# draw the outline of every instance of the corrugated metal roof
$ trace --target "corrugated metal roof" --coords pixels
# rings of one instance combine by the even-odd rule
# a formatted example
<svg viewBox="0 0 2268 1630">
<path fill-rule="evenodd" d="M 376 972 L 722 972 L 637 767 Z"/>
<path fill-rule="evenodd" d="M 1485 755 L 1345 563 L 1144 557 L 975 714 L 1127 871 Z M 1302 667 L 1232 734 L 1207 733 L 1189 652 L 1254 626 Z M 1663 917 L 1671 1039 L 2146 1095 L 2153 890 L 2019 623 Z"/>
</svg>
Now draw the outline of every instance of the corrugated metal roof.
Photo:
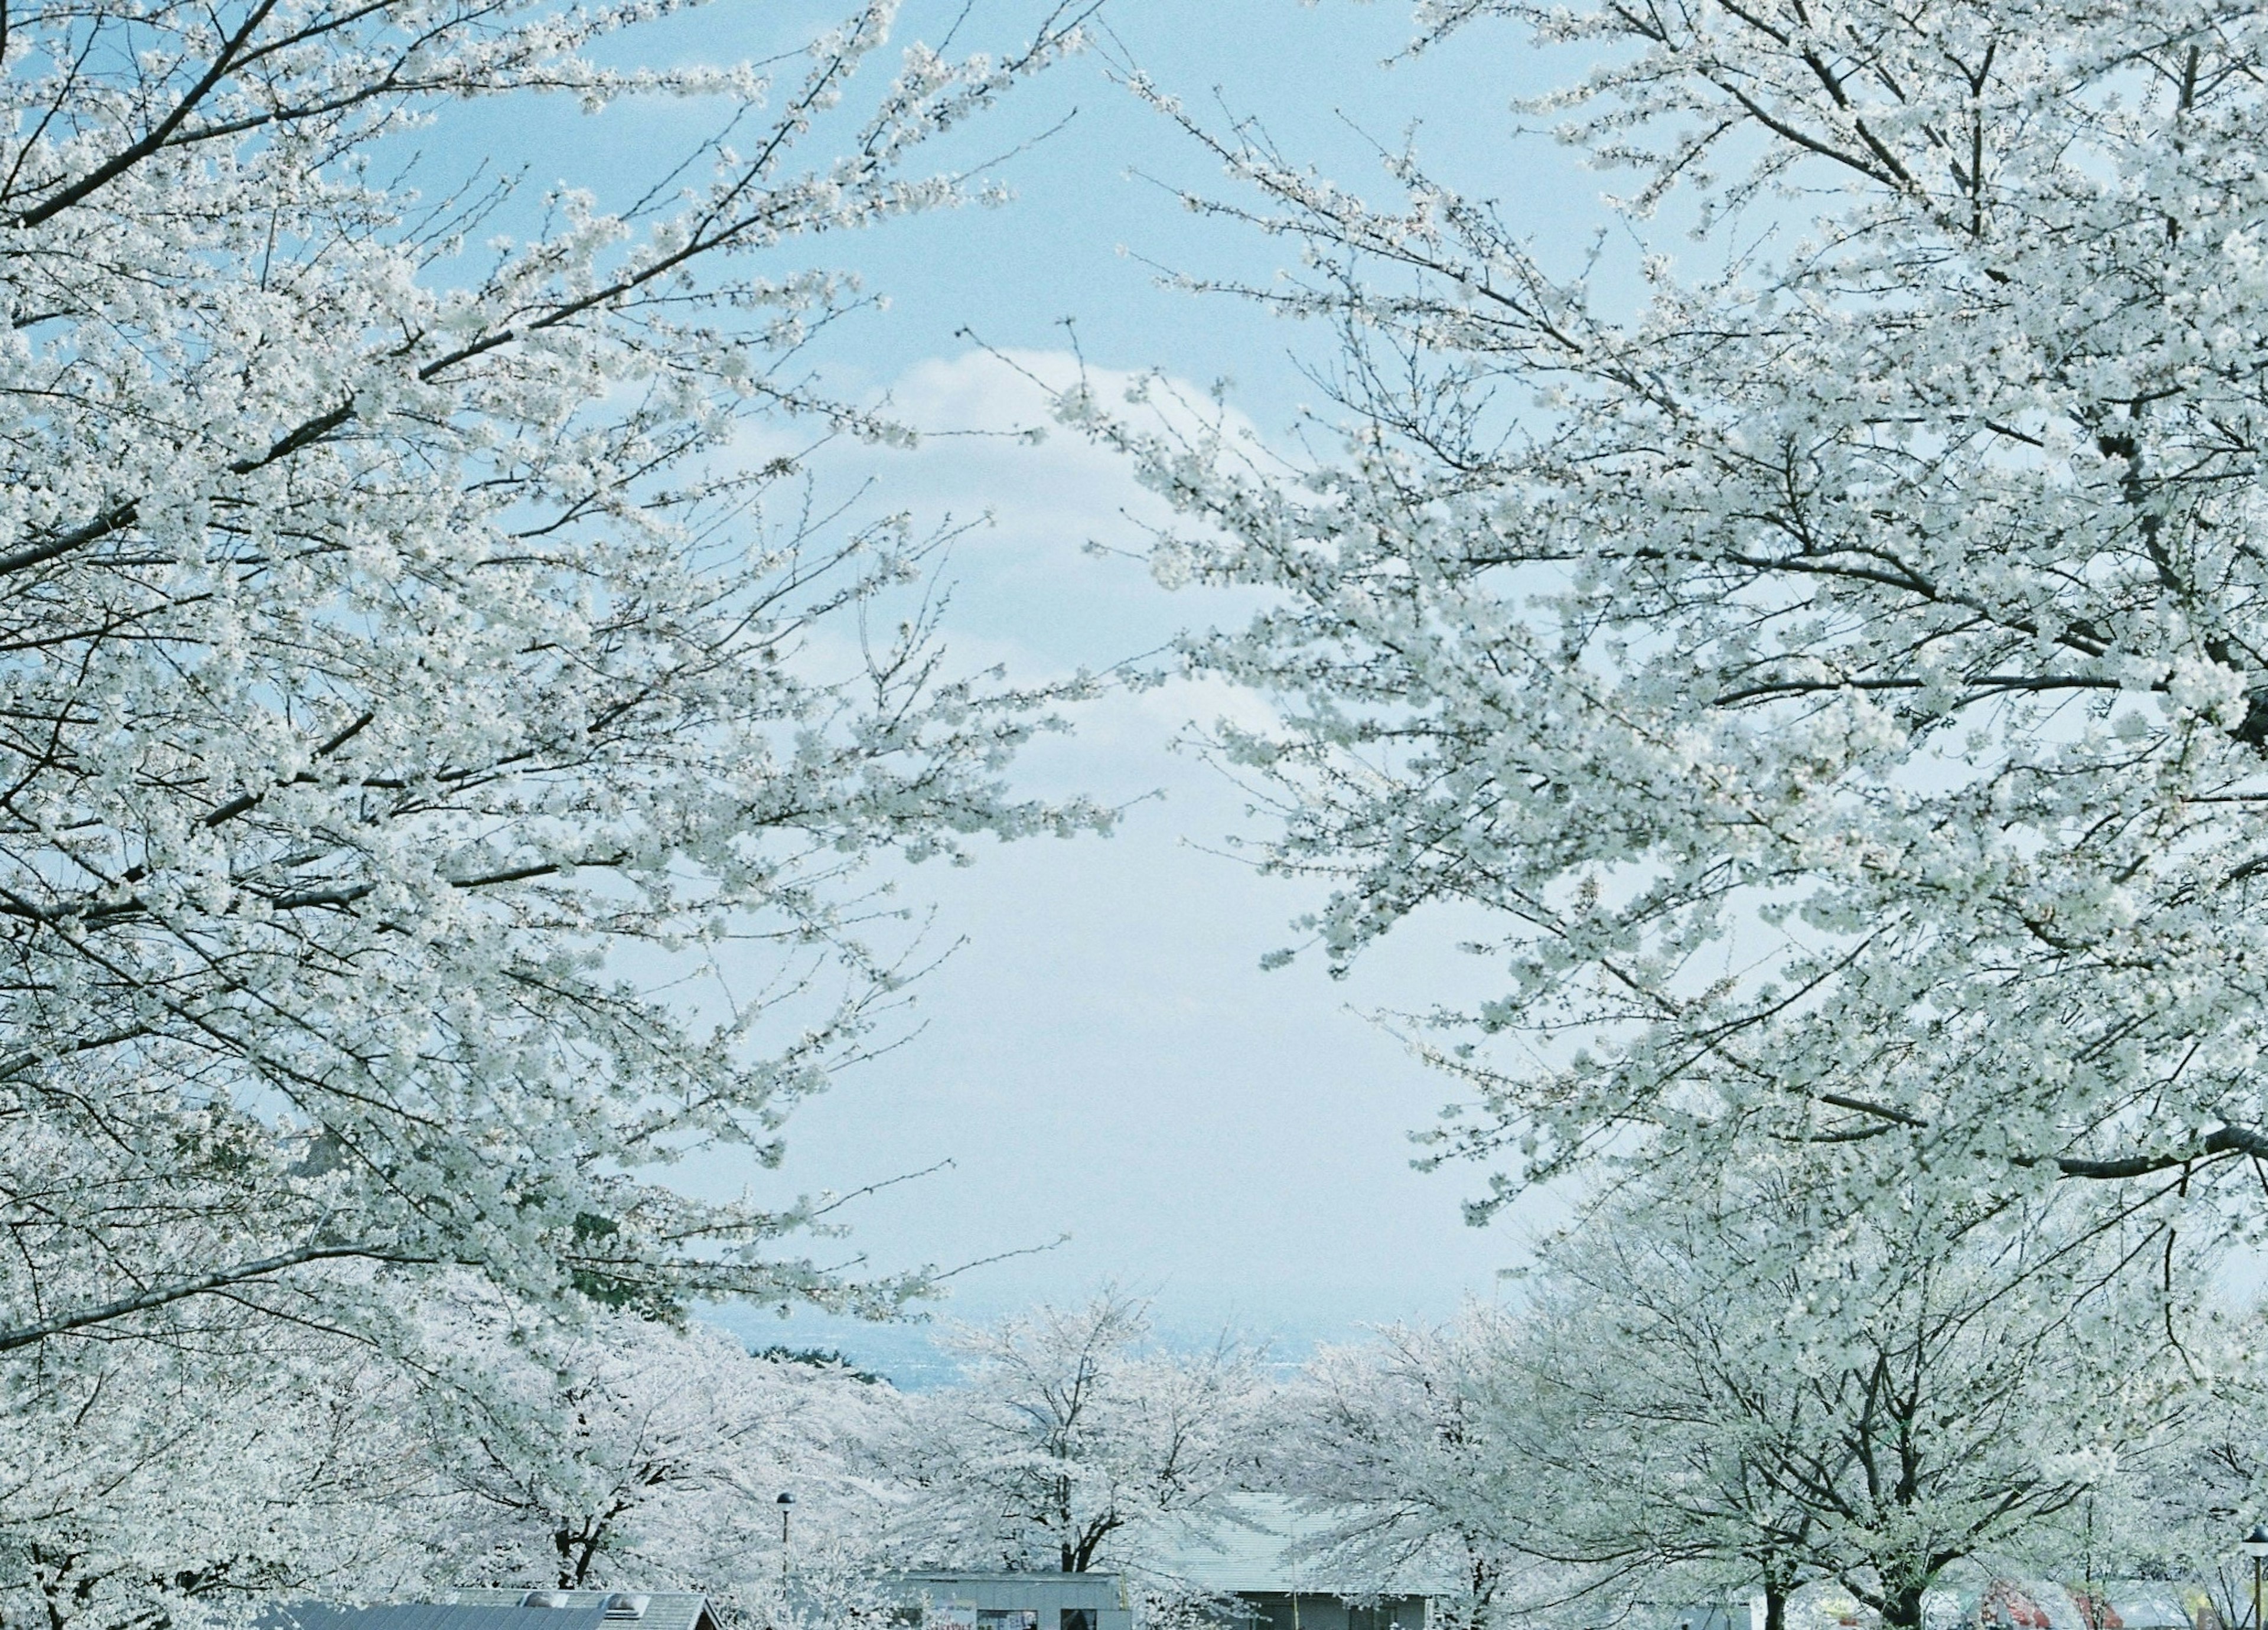
<svg viewBox="0 0 2268 1630">
<path fill-rule="evenodd" d="M 637 1592 L 646 1598 L 644 1611 L 638 1618 L 608 1617 L 605 1604 L 617 1592 L 585 1590 L 558 1593 L 564 1600 L 559 1606 L 523 1606 L 524 1589 L 459 1590 L 445 1602 L 378 1604 L 356 1608 L 320 1602 L 275 1603 L 263 1609 L 256 1621 L 261 1630 L 717 1630 L 705 1597 L 696 1593 Z"/>
<path fill-rule="evenodd" d="M 585 1608 L 524 1608 L 518 1604 L 520 1593 L 513 1592 L 505 1604 L 464 1604 L 450 1603 L 382 1604 L 355 1608 L 307 1602 L 278 1604 L 260 1615 L 261 1630 L 600 1630 L 607 1624 L 602 1602 Z"/>
<path fill-rule="evenodd" d="M 647 1605 L 642 1617 L 635 1621 L 611 1620 L 619 1626 L 633 1621 L 639 1630 L 697 1630 L 704 1616 L 710 1619 L 712 1630 L 715 1623 L 705 1597 L 698 1592 L 630 1592 L 646 1597 Z M 506 1589 L 461 1589 L 453 1593 L 453 1601 L 462 1605 L 500 1605 L 517 1603 L 526 1592 Z M 526 1611 L 561 1613 L 581 1612 L 593 1605 L 602 1606 L 616 1590 L 562 1591 L 567 1604 L 564 1607 Z M 565 1619 L 547 1620 L 559 1630 L 571 1630 Z M 497 1626 L 497 1630 L 521 1630 L 516 1626 Z"/>
</svg>

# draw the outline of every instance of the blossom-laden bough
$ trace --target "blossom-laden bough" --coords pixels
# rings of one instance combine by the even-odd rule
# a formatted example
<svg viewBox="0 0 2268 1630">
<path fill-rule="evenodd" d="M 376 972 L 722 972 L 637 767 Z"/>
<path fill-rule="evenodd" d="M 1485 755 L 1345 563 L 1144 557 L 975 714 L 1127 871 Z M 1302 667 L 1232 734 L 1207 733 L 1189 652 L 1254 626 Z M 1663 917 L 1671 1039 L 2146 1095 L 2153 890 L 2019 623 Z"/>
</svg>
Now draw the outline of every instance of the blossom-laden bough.
<svg viewBox="0 0 2268 1630">
<path fill-rule="evenodd" d="M 692 1199 L 656 1175 L 692 1151 L 731 1145 L 774 1162 L 783 1116 L 865 1047 L 921 955 L 865 871 L 879 857 L 964 859 L 976 841 L 1096 827 L 1105 811 L 1019 795 L 1006 764 L 1078 684 L 1031 689 L 948 667 L 924 577 L 937 540 L 830 512 L 758 438 L 894 437 L 888 420 L 828 395 L 806 356 L 817 329 L 863 303 L 852 279 L 807 268 L 817 239 L 957 202 L 989 186 L 982 173 L 921 170 L 923 150 L 1079 43 L 1080 5 L 1035 10 L 1025 46 L 1000 58 L 911 48 L 870 88 L 854 75 L 884 45 L 895 6 L 879 0 L 774 67 L 632 71 L 597 66 L 587 48 L 674 6 L 634 0 L 570 10 L 533 0 L 254 0 L 222 6 L 100 1 L 0 10 L 0 1373 L 41 1390 L 100 1345 L 136 1338 L 182 1354 L 265 1321 L 377 1340 L 401 1286 L 431 1271 L 469 1272 L 535 1305 L 681 1309 L 693 1297 L 747 1295 L 887 1309 L 911 1287 L 799 1258 L 788 1236 L 825 1226 L 826 1201 Z M 568 189 L 534 203 L 481 180 L 428 196 L 390 171 L 452 100 L 542 93 L 679 97 L 729 127 L 621 212 Z"/>
<path fill-rule="evenodd" d="M 1394 202 L 1371 203 L 1291 160 L 1255 126 L 1214 127 L 1138 77 L 1135 85 L 1224 163 L 1233 189 L 1190 203 L 1299 245 L 1303 269 L 1246 295 L 1336 329 L 1342 450 L 1288 468 L 1229 438 L 1160 436 L 1087 396 L 1064 410 L 1135 450 L 1195 524 L 1160 544 L 1165 576 L 1264 586 L 1278 601 L 1243 629 L 1187 642 L 1188 661 L 1276 699 L 1280 728 L 1222 730 L 1213 744 L 1281 813 L 1266 863 L 1334 884 L 1304 932 L 1335 965 L 1433 906 L 1503 972 L 1493 999 L 1412 1020 L 1421 1047 L 1461 1082 L 1431 1153 L 1491 1166 L 1484 1215 L 1525 1184 L 1598 1158 L 1720 1160 L 1742 1144 L 1849 1142 L 1948 1199 L 2095 1178 L 2125 1204 L 2264 1188 L 2268 689 L 2263 354 L 2268 284 L 2264 23 L 2257 7 L 2214 4 L 1661 0 L 1567 6 L 1468 0 L 1421 7 L 1420 51 L 1488 50 L 1509 26 L 1593 57 L 1587 76 L 1532 105 L 1585 159 L 1638 180 L 1591 262 L 1533 243 L 1510 207 L 1439 182 L 1407 148 L 1385 153 Z"/>
</svg>

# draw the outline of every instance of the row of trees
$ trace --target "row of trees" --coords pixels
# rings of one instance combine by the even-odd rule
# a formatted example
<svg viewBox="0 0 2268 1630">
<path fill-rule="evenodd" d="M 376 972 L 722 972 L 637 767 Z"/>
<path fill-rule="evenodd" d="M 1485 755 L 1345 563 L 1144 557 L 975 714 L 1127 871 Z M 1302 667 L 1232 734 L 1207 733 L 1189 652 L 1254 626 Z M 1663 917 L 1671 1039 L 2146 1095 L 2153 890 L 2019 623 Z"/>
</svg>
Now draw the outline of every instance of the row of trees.
<svg viewBox="0 0 2268 1630">
<path fill-rule="evenodd" d="M 1280 1386 L 1241 1353 L 1145 1357 L 1123 1307 L 997 1334 L 962 1388 L 909 1398 L 829 1368 L 751 1360 L 683 1323 L 703 1296 L 895 1309 L 919 1280 L 853 1284 L 795 1254 L 822 1207 L 786 1193 L 702 1200 L 664 1180 L 699 1151 L 776 1161 L 785 1113 L 867 1048 L 917 960 L 870 868 L 1108 825 L 1108 811 L 1020 794 L 1008 764 L 1084 681 L 1034 690 L 948 666 L 919 579 L 935 541 L 829 506 L 784 459 L 741 457 L 753 423 L 820 439 L 903 433 L 812 372 L 813 338 L 862 300 L 816 240 L 983 193 L 986 179 L 922 157 L 1081 41 L 1082 4 L 1028 6 L 1004 52 L 909 50 L 876 83 L 893 6 L 871 0 L 774 67 L 623 70 L 600 59 L 650 0 L 39 0 L 0 6 L 0 1513 L 8 1589 L 53 1624 L 146 1622 L 242 1592 L 663 1573 L 743 1603 L 771 1488 L 791 1470 L 852 1579 L 876 1556 L 1131 1562 L 1240 1486 L 1291 1491 L 1337 1513 L 1326 1556 L 1448 1567 L 1473 1615 L 1587 1610 L 1668 1570 L 1697 1589 L 1837 1582 L 1904 1630 L 1947 1570 L 2007 1554 L 2196 1557 L 2184 1522 L 2254 1499 L 2252 1325 L 2209 1316 L 2212 1249 L 2262 1169 L 2268 604 L 2263 513 L 2268 19 L 2235 0 L 1425 0 L 1419 49 L 1459 51 L 1506 23 L 1594 54 L 1587 76 L 1535 106 L 1587 159 L 1638 176 L 1623 218 L 1640 255 L 1569 268 L 1399 148 L 1379 203 L 1303 169 L 1248 123 L 1213 128 L 1135 80 L 1245 191 L 1190 203 L 1303 245 L 1301 271 L 1253 293 L 1330 326 L 1342 418 L 1299 460 L 1071 394 L 1063 417 L 1126 452 L 1194 523 L 1159 544 L 1160 577 L 1263 591 L 1249 625 L 1185 640 L 1188 665 L 1270 702 L 1214 746 L 1285 815 L 1267 859 L 1334 886 L 1307 933 L 1336 963 L 1447 904 L 1503 986 L 1472 1012 L 1418 1014 L 1429 1054 L 1462 1085 L 1436 1148 L 1492 1165 L 1488 1210 L 1536 1177 L 1589 1174 L 1597 1215 L 1545 1252 L 1523 1312 L 1328 1355 Z M 405 136 L 459 100 L 681 97 L 722 130 L 618 205 L 420 170 Z M 1697 236 L 1706 270 L 1681 271 L 1656 212 Z"/>
<path fill-rule="evenodd" d="M 1254 1493 L 1288 1498 L 1300 1512 L 1294 1550 L 1318 1588 L 1425 1590 L 1467 1626 L 1578 1630 L 1646 1609 L 1761 1596 L 1771 1630 L 1805 1586 L 1831 1585 L 1896 1630 L 1921 1630 L 1931 1592 L 1998 1575 L 2196 1579 L 2257 1508 L 2268 1465 L 2268 1324 L 2211 1310 L 2211 1263 L 2169 1261 L 2153 1227 L 2110 1230 L 2061 1195 L 2029 1206 L 1980 1206 L 1949 1235 L 1918 1207 L 1848 1215 L 1804 1162 L 1727 1176 L 1706 1197 L 1626 1191 L 1543 1248 L 1513 1306 L 1472 1308 L 1442 1327 L 1398 1327 L 1287 1367 L 1228 1339 L 1194 1351 L 1159 1346 L 1140 1302 L 1118 1294 L 948 1335 L 961 1370 L 952 1385 L 908 1393 L 826 1354 L 750 1353 L 718 1331 L 622 1309 L 563 1325 L 463 1275 L 421 1307 L 416 1361 L 376 1362 L 323 1332 L 246 1333 L 204 1361 L 230 1390 L 167 1390 L 142 1342 L 107 1348 L 62 1454 L 37 1420 L 10 1420 L 0 1524 L 20 1541 L 6 1597 L 56 1626 L 104 1626 L 275 1592 L 388 1595 L 475 1584 L 700 1588 L 746 1623 L 858 1623 L 886 1611 L 877 1576 L 914 1565 L 1131 1573 L 1153 1615 L 1203 1605 L 1201 1553 L 1252 1519 Z M 779 1494 L 793 1495 L 784 1552 Z"/>
<path fill-rule="evenodd" d="M 144 1343 L 120 1343 L 71 1375 L 79 1413 L 67 1434 L 30 1413 L 0 1422 L 8 1469 L 0 1486 L 0 1609 L 10 1621 L 115 1628 L 280 1596 L 401 1597 L 470 1584 L 702 1589 L 736 1623 L 844 1625 L 880 1611 L 876 1574 L 921 1560 L 1078 1571 L 1139 1554 L 1211 1514 L 1236 1481 L 1264 1377 L 1256 1353 L 1228 1343 L 1194 1355 L 1155 1349 L 1140 1304 L 1117 1296 L 957 1333 L 961 1382 L 934 1393 L 906 1393 L 828 1353 L 747 1350 L 717 1329 L 616 1309 L 562 1326 L 463 1276 L 418 1310 L 419 1351 L 379 1362 L 328 1333 L 239 1330 L 205 1355 L 194 1386 L 177 1385 Z M 785 1553 L 779 1494 L 793 1498 Z"/>
</svg>

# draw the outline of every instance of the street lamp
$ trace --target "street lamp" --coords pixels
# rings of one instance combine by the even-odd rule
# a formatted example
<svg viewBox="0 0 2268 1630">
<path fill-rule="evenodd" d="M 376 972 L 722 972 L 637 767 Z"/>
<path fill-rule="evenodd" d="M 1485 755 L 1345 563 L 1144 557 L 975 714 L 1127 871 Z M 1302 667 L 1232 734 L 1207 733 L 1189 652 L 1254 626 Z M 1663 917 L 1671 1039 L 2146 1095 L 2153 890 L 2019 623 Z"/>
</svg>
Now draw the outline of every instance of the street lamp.
<svg viewBox="0 0 2268 1630">
<path fill-rule="evenodd" d="M 795 1500 L 792 1493 L 784 1491 L 777 1496 L 776 1503 L 779 1510 L 782 1529 L 781 1579 L 784 1589 L 787 1582 L 789 1561 L 789 1528 L 791 1511 Z M 2261 1542 L 2260 1554 L 2268 1554 L 2268 1533 L 2256 1529 L 2256 1536 Z M 2247 1540 L 2247 1548 L 2250 1549 L 2251 1540 Z"/>
<path fill-rule="evenodd" d="M 2262 1574 L 2264 1559 L 2268 1559 L 2268 1526 L 2257 1523 L 2241 1543 L 2241 1547 L 2252 1560 L 2255 1577 L 2253 1592 L 2251 1621 L 2256 1630 L 2259 1628 L 2262 1600 Z"/>
</svg>

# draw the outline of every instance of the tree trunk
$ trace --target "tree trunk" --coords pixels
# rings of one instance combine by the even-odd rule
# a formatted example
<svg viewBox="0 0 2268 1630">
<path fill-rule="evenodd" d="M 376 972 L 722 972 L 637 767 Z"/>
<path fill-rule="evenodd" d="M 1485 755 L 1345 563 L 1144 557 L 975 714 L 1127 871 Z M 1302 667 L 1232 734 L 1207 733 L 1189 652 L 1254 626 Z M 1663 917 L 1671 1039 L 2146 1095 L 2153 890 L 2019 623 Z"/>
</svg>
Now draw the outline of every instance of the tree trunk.
<svg viewBox="0 0 2268 1630">
<path fill-rule="evenodd" d="M 1917 1582 L 1898 1585 L 1885 1590 L 1881 1612 L 1886 1630 L 1922 1630 L 1924 1586 Z"/>
</svg>

